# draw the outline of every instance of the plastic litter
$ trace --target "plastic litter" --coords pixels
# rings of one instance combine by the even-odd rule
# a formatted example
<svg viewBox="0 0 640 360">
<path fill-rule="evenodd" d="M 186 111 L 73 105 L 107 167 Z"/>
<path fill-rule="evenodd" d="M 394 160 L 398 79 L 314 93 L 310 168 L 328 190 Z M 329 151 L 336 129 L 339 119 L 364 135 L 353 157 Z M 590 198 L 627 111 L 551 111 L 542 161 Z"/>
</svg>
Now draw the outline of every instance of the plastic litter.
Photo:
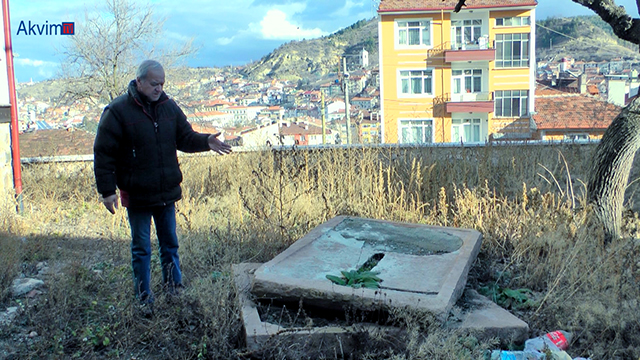
<svg viewBox="0 0 640 360">
<path fill-rule="evenodd" d="M 547 352 L 549 353 L 543 353 L 535 351 L 513 351 L 499 350 L 495 350 L 485 355 L 485 360 L 591 360 L 580 357 L 574 358 L 564 351 L 558 351 L 558 350 Z"/>
<path fill-rule="evenodd" d="M 485 360 L 535 360 L 544 359 L 544 354 L 530 352 L 520 351 L 495 350 L 485 356 Z"/>
<path fill-rule="evenodd" d="M 496 350 L 486 353 L 485 360 L 591 360 L 580 357 L 573 358 L 565 351 L 568 347 L 571 340 L 571 333 L 561 330 L 557 330 L 538 337 L 527 340 L 523 351 L 516 351 Z"/>
<path fill-rule="evenodd" d="M 565 350 L 568 348 L 571 337 L 571 333 L 562 330 L 558 330 L 546 334 L 542 336 L 527 340 L 525 343 L 525 351 L 533 351 L 542 352 L 546 349 L 553 351 L 558 351 Z"/>
</svg>

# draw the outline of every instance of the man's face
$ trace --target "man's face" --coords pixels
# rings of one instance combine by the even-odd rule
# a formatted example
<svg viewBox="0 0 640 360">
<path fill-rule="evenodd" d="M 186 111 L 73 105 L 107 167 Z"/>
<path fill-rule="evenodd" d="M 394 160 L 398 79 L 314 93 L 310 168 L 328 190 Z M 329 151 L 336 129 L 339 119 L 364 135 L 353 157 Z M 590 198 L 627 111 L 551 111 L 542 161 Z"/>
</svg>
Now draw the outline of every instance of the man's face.
<svg viewBox="0 0 640 360">
<path fill-rule="evenodd" d="M 147 75 L 144 79 L 140 78 L 136 78 L 137 87 L 138 91 L 146 96 L 151 102 L 157 101 L 162 93 L 165 80 L 165 72 L 161 69 L 152 69 L 148 71 Z"/>
</svg>

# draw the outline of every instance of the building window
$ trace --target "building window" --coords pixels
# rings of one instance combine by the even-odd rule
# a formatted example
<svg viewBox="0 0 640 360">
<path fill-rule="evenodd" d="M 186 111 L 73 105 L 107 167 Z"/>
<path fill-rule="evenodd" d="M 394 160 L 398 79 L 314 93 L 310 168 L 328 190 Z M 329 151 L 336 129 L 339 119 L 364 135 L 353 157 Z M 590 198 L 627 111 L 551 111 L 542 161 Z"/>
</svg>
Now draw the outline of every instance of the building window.
<svg viewBox="0 0 640 360">
<path fill-rule="evenodd" d="M 498 34 L 495 39 L 496 53 L 495 67 L 498 68 L 523 67 L 529 67 L 529 34 Z"/>
<path fill-rule="evenodd" d="M 397 35 L 397 45 L 404 46 L 431 46 L 431 20 L 418 20 L 416 21 L 396 21 Z"/>
<path fill-rule="evenodd" d="M 452 119 L 452 142 L 461 142 L 465 143 L 476 142 L 481 142 L 481 119 Z"/>
<path fill-rule="evenodd" d="M 525 16 L 523 17 L 512 17 L 496 18 L 496 27 L 521 26 L 529 26 L 530 24 L 530 18 L 529 16 Z"/>
<path fill-rule="evenodd" d="M 433 95 L 433 71 L 429 69 L 430 70 L 403 70 L 399 71 L 399 76 L 400 94 L 405 95 Z"/>
<path fill-rule="evenodd" d="M 583 140 L 581 141 L 588 140 L 589 140 L 589 135 L 586 133 L 569 133 L 571 134 L 567 134 L 563 137 L 565 141 L 578 141 Z"/>
<path fill-rule="evenodd" d="M 453 90 L 453 94 L 472 93 L 482 92 L 482 69 L 468 69 L 466 70 L 452 70 Z"/>
<path fill-rule="evenodd" d="M 433 121 L 420 119 L 421 120 L 400 120 L 400 135 L 399 143 L 433 143 Z"/>
<path fill-rule="evenodd" d="M 451 22 L 452 30 L 452 38 L 454 42 L 452 45 L 453 49 L 458 48 L 464 45 L 477 44 L 478 40 L 481 36 L 482 20 L 454 20 Z"/>
<path fill-rule="evenodd" d="M 528 115 L 528 90 L 511 90 L 509 91 L 495 91 L 495 117 L 520 117 Z"/>
</svg>

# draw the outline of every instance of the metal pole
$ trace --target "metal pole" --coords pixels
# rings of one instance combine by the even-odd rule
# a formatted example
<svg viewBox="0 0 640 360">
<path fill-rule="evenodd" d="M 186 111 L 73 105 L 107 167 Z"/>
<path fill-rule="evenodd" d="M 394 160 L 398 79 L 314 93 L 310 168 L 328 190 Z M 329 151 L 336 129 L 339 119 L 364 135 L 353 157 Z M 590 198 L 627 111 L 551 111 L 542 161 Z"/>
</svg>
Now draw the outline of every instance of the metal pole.
<svg viewBox="0 0 640 360">
<path fill-rule="evenodd" d="M 12 47 L 8 0 L 2 0 L 3 19 L 5 47 L 7 66 L 11 116 L 11 131 L 12 155 L 14 182 L 14 186 L 16 193 L 16 198 L 18 205 L 18 211 L 21 215 L 24 210 L 22 195 L 22 188 L 21 167 L 19 143 L 19 131 L 15 82 Z"/>
<path fill-rule="evenodd" d="M 325 135 L 326 129 L 325 109 L 325 102 L 324 91 L 321 90 L 321 110 L 322 130 L 322 145 L 326 144 L 326 133 Z"/>
<path fill-rule="evenodd" d="M 343 57 L 343 69 L 344 77 L 343 75 L 344 83 L 345 105 L 346 127 L 347 140 L 347 144 L 351 144 L 350 118 L 349 92 L 348 79 L 348 74 L 346 64 L 346 57 Z"/>
</svg>

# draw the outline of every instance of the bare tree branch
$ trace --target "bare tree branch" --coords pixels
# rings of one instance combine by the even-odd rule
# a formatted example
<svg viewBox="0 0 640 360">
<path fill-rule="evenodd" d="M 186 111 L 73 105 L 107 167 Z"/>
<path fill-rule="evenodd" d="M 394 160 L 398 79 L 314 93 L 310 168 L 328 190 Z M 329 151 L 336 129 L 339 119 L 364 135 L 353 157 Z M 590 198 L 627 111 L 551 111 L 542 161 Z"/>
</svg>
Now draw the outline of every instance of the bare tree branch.
<svg viewBox="0 0 640 360">
<path fill-rule="evenodd" d="M 611 26 L 617 37 L 635 44 L 640 44 L 640 19 L 632 19 L 627 13 L 623 6 L 617 6 L 613 0 L 573 0 L 573 2 L 580 4 L 592 10 Z M 636 0 L 637 5 L 640 10 L 640 0 Z"/>
<path fill-rule="evenodd" d="M 162 40 L 162 30 L 165 19 L 156 19 L 150 6 L 141 6 L 133 0 L 105 0 L 97 3 L 96 9 L 102 8 L 104 10 L 85 14 L 85 21 L 79 24 L 76 33 L 63 48 L 62 54 L 66 57 L 62 67 L 63 78 L 68 79 L 67 97 L 73 99 L 84 98 L 96 103 L 107 103 L 124 92 L 129 81 L 134 78 L 136 68 L 141 60 L 152 58 L 163 62 L 165 67 L 169 67 L 182 58 L 192 55 L 197 51 L 191 40 L 180 46 L 177 50 L 166 45 L 158 46 L 157 43 Z"/>
</svg>

